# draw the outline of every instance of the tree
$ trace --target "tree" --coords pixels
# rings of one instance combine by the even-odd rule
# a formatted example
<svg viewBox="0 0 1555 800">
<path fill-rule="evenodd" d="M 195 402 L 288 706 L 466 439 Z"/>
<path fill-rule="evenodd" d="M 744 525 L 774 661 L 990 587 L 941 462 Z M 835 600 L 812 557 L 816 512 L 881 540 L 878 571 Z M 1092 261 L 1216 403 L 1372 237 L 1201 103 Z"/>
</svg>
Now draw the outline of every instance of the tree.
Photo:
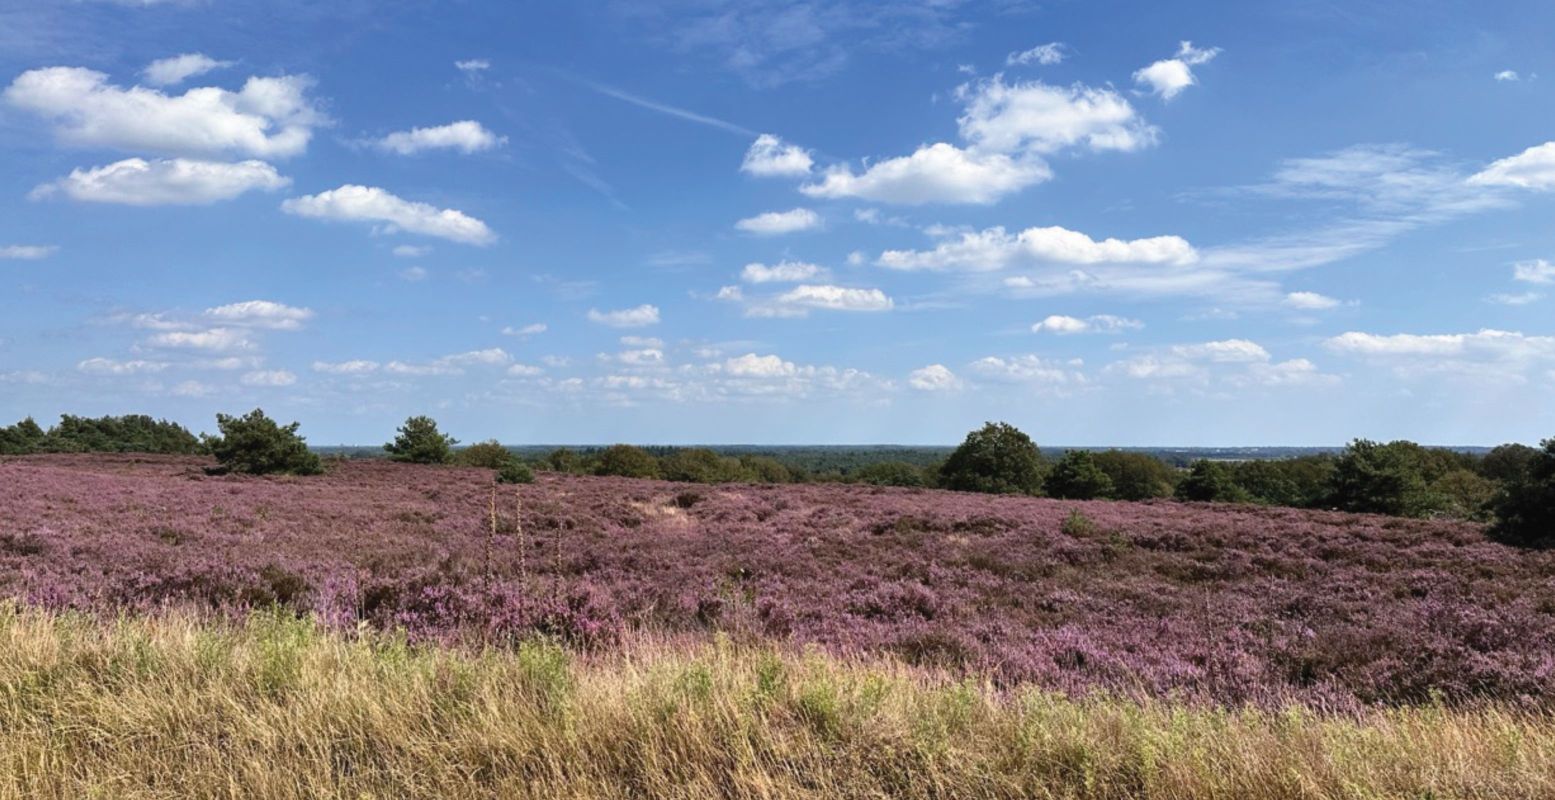
<svg viewBox="0 0 1555 800">
<path fill-rule="evenodd" d="M 452 458 L 452 446 L 458 444 L 456 440 L 441 433 L 435 421 L 427 416 L 412 416 L 398 430 L 394 441 L 383 446 L 394 461 L 424 464 L 447 464 Z"/>
<path fill-rule="evenodd" d="M 956 490 L 1006 494 L 1038 494 L 1041 488 L 1043 468 L 1040 450 L 1029 436 L 1009 424 L 990 422 L 967 436 L 941 467 L 939 477 L 943 486 Z"/>
<path fill-rule="evenodd" d="M 628 444 L 617 444 L 609 447 L 599 453 L 594 460 L 593 471 L 595 475 L 643 478 L 658 478 L 660 473 L 658 459 L 642 449 Z"/>
<path fill-rule="evenodd" d="M 853 480 L 859 483 L 881 486 L 920 487 L 926 483 L 923 469 L 912 464 L 898 461 L 884 461 L 865 466 L 854 473 Z"/>
<path fill-rule="evenodd" d="M 1498 490 L 1496 483 L 1468 469 L 1458 469 L 1445 474 L 1430 483 L 1429 491 L 1441 500 L 1441 510 L 1448 515 L 1463 519 L 1483 519 Z"/>
<path fill-rule="evenodd" d="M 1497 446 L 1487 453 L 1478 465 L 1478 472 L 1486 478 L 1501 483 L 1508 483 L 1521 479 L 1529 465 L 1540 454 L 1538 449 L 1519 443 L 1511 443 Z"/>
<path fill-rule="evenodd" d="M 741 455 L 739 461 L 743 472 L 751 479 L 761 483 L 791 483 L 796 481 L 796 473 L 787 466 L 775 459 L 767 456 Z"/>
<path fill-rule="evenodd" d="M 1071 450 L 1066 452 L 1056 465 L 1049 471 L 1043 483 L 1044 489 L 1049 496 L 1059 498 L 1085 500 L 1108 497 L 1114 489 L 1111 478 L 1099 468 L 1092 453 L 1084 450 Z"/>
<path fill-rule="evenodd" d="M 1113 482 L 1111 496 L 1118 499 L 1135 501 L 1171 496 L 1176 482 L 1176 472 L 1163 461 L 1146 453 L 1128 452 L 1116 449 L 1092 454 L 1094 463 Z"/>
<path fill-rule="evenodd" d="M 1283 459 L 1259 459 L 1240 462 L 1233 469 L 1235 483 L 1252 501 L 1280 506 L 1301 507 L 1320 507 L 1328 502 L 1334 458 L 1325 454 Z"/>
<path fill-rule="evenodd" d="M 454 456 L 454 461 L 462 465 L 491 469 L 497 471 L 497 482 L 502 483 L 532 483 L 534 479 L 532 471 L 513 452 L 493 439 L 474 444 L 459 450 Z"/>
<path fill-rule="evenodd" d="M 308 450 L 304 438 L 297 434 L 298 421 L 281 427 L 258 408 L 240 418 L 218 413 L 217 422 L 220 436 L 206 436 L 205 444 L 221 465 L 232 472 L 255 474 L 285 473 L 307 475 L 322 473 L 322 465 L 317 455 Z"/>
<path fill-rule="evenodd" d="M 1342 510 L 1363 513 L 1376 513 L 1403 516 L 1424 516 L 1442 505 L 1441 499 L 1429 491 L 1423 461 L 1425 450 L 1412 442 L 1398 441 L 1385 444 L 1359 439 L 1350 444 L 1336 462 L 1331 482 L 1331 502 Z"/>
<path fill-rule="evenodd" d="M 1189 473 L 1177 486 L 1176 495 L 1178 500 L 1197 502 L 1244 502 L 1249 499 L 1247 493 L 1235 484 L 1230 466 L 1223 462 L 1201 459 L 1194 462 Z"/>
<path fill-rule="evenodd" d="M 582 461 L 576 453 L 569 448 L 561 447 L 552 451 L 545 456 L 541 464 L 542 468 L 557 472 L 570 473 L 576 473 L 582 471 Z"/>
<path fill-rule="evenodd" d="M 687 448 L 674 451 L 659 461 L 660 473 L 664 479 L 679 482 L 708 483 L 730 482 L 742 480 L 742 470 L 738 460 L 723 457 L 708 448 Z"/>
<path fill-rule="evenodd" d="M 1543 549 L 1555 547 L 1555 437 L 1541 442 L 1541 447 L 1528 462 L 1520 475 L 1516 476 L 1502 489 L 1494 503 L 1496 521 L 1490 531 L 1491 538 L 1515 546 Z"/>
<path fill-rule="evenodd" d="M 46 435 L 45 431 L 30 416 L 7 428 L 0 428 L 0 455 L 21 455 L 39 452 L 43 447 Z"/>
</svg>

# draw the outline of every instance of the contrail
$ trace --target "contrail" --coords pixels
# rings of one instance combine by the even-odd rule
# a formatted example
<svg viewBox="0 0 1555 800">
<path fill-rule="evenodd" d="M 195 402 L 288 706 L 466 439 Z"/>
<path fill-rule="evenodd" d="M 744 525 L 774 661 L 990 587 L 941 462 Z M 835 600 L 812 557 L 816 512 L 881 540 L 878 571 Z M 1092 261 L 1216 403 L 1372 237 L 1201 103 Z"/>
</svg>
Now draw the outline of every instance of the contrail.
<svg viewBox="0 0 1555 800">
<path fill-rule="evenodd" d="M 758 132 L 730 122 L 661 103 L 631 94 L 612 87 L 573 77 L 576 81 L 601 94 L 656 112 L 748 137 L 758 137 Z"/>
</svg>

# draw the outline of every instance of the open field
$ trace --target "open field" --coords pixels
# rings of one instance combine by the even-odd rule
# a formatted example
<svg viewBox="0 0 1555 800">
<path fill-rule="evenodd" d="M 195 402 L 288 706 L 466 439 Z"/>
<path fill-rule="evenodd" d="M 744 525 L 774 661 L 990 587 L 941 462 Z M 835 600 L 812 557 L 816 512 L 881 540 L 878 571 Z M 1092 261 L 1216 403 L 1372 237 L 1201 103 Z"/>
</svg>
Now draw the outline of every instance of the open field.
<svg viewBox="0 0 1555 800">
<path fill-rule="evenodd" d="M 307 621 L 261 613 L 240 627 L 201 623 L 181 615 L 104 622 L 0 606 L 0 798 L 161 797 L 369 797 L 1128 798 L 1549 797 L 1555 794 L 1555 722 L 1547 714 L 1492 707 L 1380 709 L 1353 715 L 1319 715 L 1301 708 L 1221 710 L 1096 697 L 1074 700 L 1028 687 L 1003 691 L 882 661 L 843 659 L 725 643 L 678 648 L 637 641 L 608 652 L 578 656 L 538 643 L 477 654 L 456 649 L 410 648 L 392 637 L 330 635 Z"/>
<path fill-rule="evenodd" d="M 1377 705 L 1491 701 L 1534 710 L 1555 706 L 1555 553 L 1520 552 L 1486 541 L 1478 525 L 1239 506 L 1078 502 L 848 486 L 692 486 L 624 479 L 543 476 L 536 485 L 501 488 L 492 536 L 489 472 L 374 462 L 344 462 L 320 478 L 209 477 L 198 459 L 44 455 L 0 462 L 0 593 L 46 608 L 147 611 L 169 605 L 235 611 L 276 602 L 314 614 L 334 628 L 404 628 L 412 637 L 481 645 L 547 634 L 599 651 L 640 632 L 695 640 L 719 630 L 736 638 L 819 645 L 835 653 L 891 656 L 911 664 L 1078 695 L 1097 688 L 1139 697 L 1341 710 Z"/>
</svg>

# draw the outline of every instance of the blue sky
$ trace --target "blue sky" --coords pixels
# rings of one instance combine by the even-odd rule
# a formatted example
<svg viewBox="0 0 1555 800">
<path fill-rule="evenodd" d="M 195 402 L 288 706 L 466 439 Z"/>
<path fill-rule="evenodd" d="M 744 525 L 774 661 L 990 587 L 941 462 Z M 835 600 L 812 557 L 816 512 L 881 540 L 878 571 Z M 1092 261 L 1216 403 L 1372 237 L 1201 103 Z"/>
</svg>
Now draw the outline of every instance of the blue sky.
<svg viewBox="0 0 1555 800">
<path fill-rule="evenodd" d="M 1078 2 L 782 3 L 727 1 L 572 3 L 181 0 L 14 0 L 0 9 L 0 419 L 144 411 L 210 430 L 214 413 L 262 406 L 321 444 L 382 442 L 407 414 L 430 413 L 457 437 L 511 442 L 950 443 L 986 419 L 1010 420 L 1046 443 L 1140 445 L 1335 444 L 1357 436 L 1455 444 L 1532 441 L 1555 433 L 1555 52 L 1555 6 L 1541 2 Z"/>
</svg>

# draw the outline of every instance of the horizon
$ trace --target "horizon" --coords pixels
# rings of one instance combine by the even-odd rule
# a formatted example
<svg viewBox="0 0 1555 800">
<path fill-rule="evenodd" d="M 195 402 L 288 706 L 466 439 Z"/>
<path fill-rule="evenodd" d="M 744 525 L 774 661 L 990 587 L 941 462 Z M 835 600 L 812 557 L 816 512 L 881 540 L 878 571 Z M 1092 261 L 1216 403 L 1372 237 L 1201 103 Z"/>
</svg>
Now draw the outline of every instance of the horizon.
<svg viewBox="0 0 1555 800">
<path fill-rule="evenodd" d="M 593 2 L 528 9 L 489 0 L 434 7 L 406 0 L 322 5 L 301 0 L 16 0 L 0 14 L 0 424 L 142 410 L 200 432 L 217 414 L 260 407 L 314 441 L 383 442 L 407 416 L 427 413 L 458 438 L 740 447 L 950 447 L 986 419 L 1129 449 L 1337 448 L 1354 439 L 1534 444 L 1555 434 L 1555 229 L 1555 55 L 1547 51 L 1555 6 L 1538 2 L 1410 7 L 1189 2 L 1168 7 L 960 0 L 942 3 Z"/>
</svg>

